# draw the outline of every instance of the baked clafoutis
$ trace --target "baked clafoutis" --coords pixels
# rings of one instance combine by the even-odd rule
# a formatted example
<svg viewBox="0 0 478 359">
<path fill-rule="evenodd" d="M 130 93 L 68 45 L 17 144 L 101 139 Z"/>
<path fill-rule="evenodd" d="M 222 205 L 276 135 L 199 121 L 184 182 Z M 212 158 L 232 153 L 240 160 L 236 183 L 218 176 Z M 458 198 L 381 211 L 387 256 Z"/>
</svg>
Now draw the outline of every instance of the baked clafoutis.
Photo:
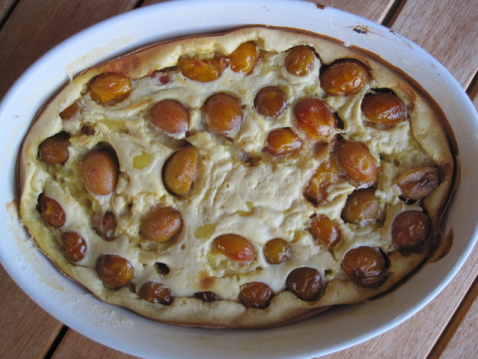
<svg viewBox="0 0 478 359">
<path fill-rule="evenodd" d="M 319 35 L 295 29 L 252 26 L 217 34 L 196 36 L 154 44 L 90 68 L 77 75 L 48 102 L 33 121 L 25 139 L 18 160 L 20 217 L 39 247 L 65 275 L 82 284 L 100 300 L 131 309 L 138 314 L 164 323 L 211 328 L 264 328 L 304 319 L 336 305 L 360 302 L 390 290 L 425 262 L 440 240 L 439 224 L 454 184 L 455 157 L 441 111 L 412 79 L 372 54 Z"/>
</svg>

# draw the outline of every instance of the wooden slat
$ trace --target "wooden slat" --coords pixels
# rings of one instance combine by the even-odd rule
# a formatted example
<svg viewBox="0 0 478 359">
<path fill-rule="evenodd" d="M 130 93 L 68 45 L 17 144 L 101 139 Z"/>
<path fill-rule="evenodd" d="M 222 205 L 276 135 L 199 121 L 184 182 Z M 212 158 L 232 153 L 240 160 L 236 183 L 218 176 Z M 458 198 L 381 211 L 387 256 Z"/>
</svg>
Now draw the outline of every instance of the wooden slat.
<svg viewBox="0 0 478 359">
<path fill-rule="evenodd" d="M 388 13 L 394 2 L 394 0 L 377 0 L 372 3 L 370 0 L 357 0 L 353 1 L 347 0 L 306 0 L 320 5 L 329 6 L 355 14 L 377 22 L 381 23 Z M 145 0 L 142 6 L 146 6 L 167 1 L 169 0 Z"/>
<path fill-rule="evenodd" d="M 63 325 L 41 309 L 17 287 L 0 264 L 0 291 L 1 295 L 0 316 L 1 320 L 0 333 L 0 358 L 42 358 L 49 348 L 51 344 L 55 339 L 62 326 Z"/>
<path fill-rule="evenodd" d="M 133 8 L 138 0 L 71 0 L 67 1 L 47 0 L 21 0 L 7 20 L 0 33 L 0 79 L 0 97 L 1 99 L 14 82 L 32 63 L 47 51 L 60 42 L 78 32 L 98 22 Z"/>
<path fill-rule="evenodd" d="M 52 359 L 63 359 L 67 358 L 84 359 L 94 359 L 98 358 L 105 359 L 140 359 L 138 358 L 112 349 L 99 344 L 70 329 L 66 334 L 57 350 L 53 353 Z"/>
<path fill-rule="evenodd" d="M 464 88 L 468 87 L 478 69 L 478 58 L 477 54 L 478 44 L 478 7 L 475 0 L 458 0 L 454 1 L 442 0 L 431 1 L 427 0 L 416 0 L 414 1 L 406 1 L 397 18 L 393 19 L 391 28 L 416 43 L 430 53 L 450 71 Z M 424 24 L 426 24 L 426 36 L 424 32 Z"/>
<path fill-rule="evenodd" d="M 478 351 L 478 278 L 477 278 L 450 322 L 442 334 L 439 341 L 432 351 L 428 359 L 449 358 L 455 357 L 464 358 L 475 358 Z"/>
<path fill-rule="evenodd" d="M 373 1 L 367 0 L 356 0 L 352 1 L 348 0 L 307 0 L 319 4 L 332 7 L 349 12 L 353 14 L 361 16 L 376 22 L 378 23 L 382 23 L 391 9 L 394 3 L 394 0 L 377 0 Z"/>
<path fill-rule="evenodd" d="M 3 24 L 11 8 L 14 6 L 15 0 L 0 0 L 0 27 L 2 23 Z"/>
<path fill-rule="evenodd" d="M 464 319 L 457 331 L 443 352 L 439 356 L 430 358 L 432 359 L 437 358 L 445 358 L 476 359 L 478 351 L 478 300 L 475 300 L 467 315 Z"/>
</svg>

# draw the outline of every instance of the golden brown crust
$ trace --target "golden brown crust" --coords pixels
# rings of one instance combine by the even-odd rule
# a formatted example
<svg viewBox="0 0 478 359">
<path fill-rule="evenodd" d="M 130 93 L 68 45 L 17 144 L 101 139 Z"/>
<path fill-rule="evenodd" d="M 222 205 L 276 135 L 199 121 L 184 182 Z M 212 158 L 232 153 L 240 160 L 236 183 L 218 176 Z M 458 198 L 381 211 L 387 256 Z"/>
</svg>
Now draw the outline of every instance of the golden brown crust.
<svg viewBox="0 0 478 359">
<path fill-rule="evenodd" d="M 42 250 L 65 274 L 83 285 L 103 301 L 129 308 L 146 317 L 173 324 L 212 328 L 264 328 L 297 321 L 322 312 L 335 305 L 356 303 L 378 295 L 392 288 L 422 263 L 429 253 L 427 245 L 403 256 L 391 243 L 390 227 L 394 217 L 404 210 L 420 208 L 420 204 L 412 206 L 402 203 L 392 179 L 413 166 L 433 165 L 439 168 L 442 175 L 439 187 L 421 203 L 433 223 L 434 232 L 439 232 L 439 220 L 449 198 L 454 179 L 455 163 L 442 122 L 441 114 L 411 82 L 371 56 L 343 47 L 338 42 L 299 30 L 258 26 L 242 28 L 222 34 L 198 36 L 152 45 L 86 70 L 77 76 L 47 104 L 35 120 L 24 142 L 18 163 L 18 178 L 22 220 Z M 302 223 L 303 229 L 288 228 L 295 252 L 305 251 L 313 242 L 310 233 L 304 229 L 311 213 L 327 213 L 340 223 L 344 238 L 331 252 L 315 245 L 314 254 L 324 262 L 316 265 L 327 283 L 318 300 L 302 301 L 285 288 L 285 275 L 299 265 L 292 260 L 276 267 L 277 277 L 272 279 L 275 295 L 265 309 L 246 308 L 233 296 L 209 303 L 193 297 L 194 291 L 186 295 L 178 295 L 171 305 L 154 304 L 138 298 L 139 286 L 150 278 L 158 278 L 153 265 L 163 260 L 173 267 L 171 260 L 177 244 L 208 240 L 196 234 L 200 226 L 182 231 L 173 244 L 149 246 L 140 236 L 136 226 L 159 200 L 164 205 L 174 205 L 182 208 L 186 227 L 194 222 L 188 211 L 193 207 L 199 214 L 203 209 L 192 206 L 193 194 L 179 200 L 155 182 L 136 183 L 137 169 L 131 165 L 131 156 L 143 158 L 142 153 L 152 147 L 153 157 L 147 157 L 158 174 L 166 160 L 184 141 L 184 134 L 174 138 L 155 134 L 148 125 L 137 125 L 131 116 L 147 118 L 148 109 L 162 96 L 142 90 L 152 86 L 145 81 L 156 71 L 176 69 L 180 57 L 210 56 L 217 53 L 228 57 L 241 43 L 252 41 L 264 52 L 263 64 L 296 45 L 310 45 L 319 56 L 317 63 L 325 66 L 339 59 L 352 58 L 366 64 L 373 78 L 364 89 L 348 98 L 327 96 L 316 79 L 304 94 L 296 95 L 301 89 L 300 81 L 282 73 L 264 83 L 252 79 L 257 75 L 243 76 L 250 84 L 237 88 L 225 79 L 207 85 L 185 79 L 174 70 L 179 91 L 172 89 L 166 96 L 180 99 L 184 96 L 192 115 L 192 129 L 188 141 L 200 149 L 200 157 L 209 159 L 199 164 L 199 174 L 216 174 L 232 170 L 224 163 L 218 172 L 207 162 L 216 155 L 217 164 L 230 150 L 217 152 L 222 143 L 204 125 L 200 118 L 202 102 L 211 94 L 223 91 L 239 96 L 245 104 L 252 104 L 255 93 L 250 88 L 262 87 L 270 81 L 283 87 L 294 86 L 294 91 L 288 89 L 292 107 L 301 96 L 317 96 L 324 99 L 347 125 L 341 135 L 348 140 L 359 140 L 366 144 L 377 159 L 384 158 L 377 186 L 386 215 L 381 224 L 370 226 L 370 231 L 343 222 L 340 216 L 341 209 L 353 186 L 343 182 L 335 196 L 322 207 L 292 203 L 280 213 L 283 218 L 279 225 Z M 69 186 L 70 178 L 78 177 L 79 161 L 85 152 L 106 141 L 116 151 L 122 174 L 118 185 L 124 193 L 116 199 L 95 197 L 88 193 L 77 180 Z M 362 245 L 379 247 L 388 255 L 387 279 L 375 288 L 364 288 L 352 283 L 340 268 L 340 262 L 347 250 Z M 391 89 L 409 108 L 409 122 L 387 132 L 366 126 L 360 111 L 361 98 L 372 89 Z M 96 76 L 108 72 L 118 73 L 134 80 L 132 95 L 120 104 L 101 108 L 89 99 L 88 87 Z M 137 272 L 133 284 L 119 289 L 106 288 L 99 279 L 93 264 L 99 254 L 114 252 L 130 258 Z M 269 280 L 267 267 L 255 271 L 250 268 L 237 266 L 239 283 L 233 283 L 231 272 L 207 264 L 203 269 L 210 280 L 201 284 L 218 291 L 229 284 L 234 292 L 244 280 Z M 62 131 L 72 133 L 70 160 L 64 165 L 45 166 L 38 158 L 38 148 L 42 141 Z M 105 242 L 93 229 L 92 214 L 106 210 L 113 211 L 119 216 L 129 214 L 128 223 L 136 222 L 113 242 Z M 83 230 L 94 253 L 78 264 L 71 263 L 64 254 L 59 239 L 63 230 Z M 244 105 L 246 114 L 242 129 L 233 139 L 247 149 L 247 141 L 262 143 L 272 123 L 255 118 L 253 105 Z M 36 206 L 41 193 L 57 198 L 67 211 L 67 224 L 58 230 L 46 224 Z M 239 215 L 231 228 L 243 227 L 246 232 L 250 218 L 264 218 L 265 225 L 270 214 L 260 211 L 271 203 L 259 197 L 257 207 L 248 208 L 240 198 L 243 193 L 231 199 Z M 318 155 L 300 164 L 300 173 L 288 174 L 290 178 L 308 179 L 323 158 Z M 210 181 L 225 181 L 218 177 L 209 179 L 199 175 L 192 193 L 205 198 L 219 196 L 213 191 L 202 193 L 200 188 Z M 62 120 L 58 114 L 80 99 L 80 111 L 72 121 Z M 292 110 L 288 108 L 285 115 L 279 125 L 283 127 L 296 126 Z M 178 278 L 190 280 L 189 285 L 194 289 L 197 272 L 186 270 Z M 393 148 L 394 137 L 407 138 L 402 155 Z M 268 238 L 259 238 L 255 244 L 259 250 Z M 129 120 L 126 132 L 117 122 Z M 220 225 L 201 223 L 208 225 L 219 234 Z M 231 188 L 240 188 L 241 184 L 231 180 Z M 251 165 L 250 176 L 260 176 Z M 207 255 L 204 245 L 200 253 L 203 260 Z M 234 213 L 220 221 L 228 222 Z M 195 94 L 187 98 L 188 90 Z M 134 184 L 142 188 L 135 192 Z M 89 210 L 84 204 L 93 203 Z M 77 223 L 70 218 L 81 218 Z M 296 214 L 299 207 L 304 213 Z"/>
</svg>

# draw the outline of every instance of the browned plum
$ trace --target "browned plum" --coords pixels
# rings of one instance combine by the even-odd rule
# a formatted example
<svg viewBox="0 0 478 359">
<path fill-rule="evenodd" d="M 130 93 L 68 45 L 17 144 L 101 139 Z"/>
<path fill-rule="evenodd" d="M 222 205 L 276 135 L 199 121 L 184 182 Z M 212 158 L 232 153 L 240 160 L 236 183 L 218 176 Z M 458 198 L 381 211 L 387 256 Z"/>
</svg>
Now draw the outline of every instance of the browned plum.
<svg viewBox="0 0 478 359">
<path fill-rule="evenodd" d="M 253 245 L 245 238 L 241 236 L 234 234 L 225 234 L 215 238 L 212 243 L 213 247 L 226 256 L 231 259 L 238 262 L 250 262 L 255 260 L 256 256 L 256 251 Z"/>
<path fill-rule="evenodd" d="M 284 91 L 279 88 L 275 86 L 269 86 L 261 89 L 257 94 L 254 101 L 254 105 L 258 113 L 264 116 L 274 118 L 279 117 L 287 107 L 287 96 Z"/>
<path fill-rule="evenodd" d="M 440 182 L 440 173 L 437 167 L 421 167 L 407 172 L 400 176 L 395 182 L 400 188 L 403 197 L 410 200 L 419 200 L 425 198 L 437 188 Z"/>
<path fill-rule="evenodd" d="M 333 221 L 327 216 L 323 214 L 315 215 L 311 218 L 310 229 L 315 240 L 319 243 L 329 248 L 331 248 L 336 245 L 339 241 L 341 237 L 341 233 L 340 229 L 337 224 Z"/>
<path fill-rule="evenodd" d="M 179 232 L 182 226 L 182 220 L 179 211 L 171 207 L 160 207 L 155 210 L 147 217 L 143 221 L 140 226 L 141 235 L 148 240 L 153 242 L 162 243 L 169 241 Z"/>
<path fill-rule="evenodd" d="M 387 273 L 386 265 L 386 261 L 381 251 L 375 247 L 365 246 L 360 246 L 352 249 L 347 252 L 342 260 L 341 267 L 350 279 L 356 284 L 363 287 L 370 288 L 378 286 L 384 279 Z"/>
<path fill-rule="evenodd" d="M 241 286 L 239 296 L 239 300 L 245 307 L 262 309 L 268 306 L 272 297 L 273 293 L 269 286 L 267 284 L 260 282 L 250 282 Z"/>
<path fill-rule="evenodd" d="M 188 109 L 178 101 L 170 99 L 166 99 L 158 102 L 152 107 L 149 113 L 149 118 L 152 124 L 169 134 L 175 134 L 184 132 L 188 130 L 190 118 Z"/>
<path fill-rule="evenodd" d="M 65 224 L 66 220 L 66 216 L 65 212 L 59 203 L 54 199 L 42 194 L 40 197 L 40 207 L 42 216 L 44 220 L 45 220 L 53 226 L 57 228 L 61 227 Z"/>
<path fill-rule="evenodd" d="M 331 136 L 337 127 L 337 121 L 330 107 L 323 101 L 317 98 L 307 98 L 299 101 L 295 107 L 295 113 L 299 127 L 309 139 L 316 141 L 327 142 L 331 141 Z"/>
<path fill-rule="evenodd" d="M 320 77 L 321 85 L 327 94 L 336 96 L 343 95 L 350 95 L 355 93 L 361 89 L 366 84 L 370 77 L 370 74 L 366 66 L 359 62 L 360 61 L 345 59 L 347 60 L 341 60 L 336 62 L 326 69 Z"/>
<path fill-rule="evenodd" d="M 106 195 L 112 193 L 116 188 L 119 176 L 119 165 L 116 157 L 112 152 L 101 149 L 94 149 L 85 155 L 81 162 L 80 172 L 82 180 L 88 190 L 92 193 L 98 195 Z"/>
<path fill-rule="evenodd" d="M 219 298 L 214 292 L 210 291 L 200 291 L 202 292 L 198 292 L 194 293 L 194 297 L 200 299 L 205 302 L 213 302 L 220 299 Z"/>
<path fill-rule="evenodd" d="M 64 164 L 68 160 L 69 156 L 69 152 L 68 148 L 70 144 L 69 140 L 69 136 L 66 132 L 61 132 L 48 138 L 41 143 L 39 149 L 39 156 L 42 162 L 49 164 Z"/>
<path fill-rule="evenodd" d="M 264 245 L 263 252 L 266 259 L 268 263 L 273 264 L 279 264 L 284 262 L 288 260 L 291 256 L 291 248 L 288 242 L 280 238 L 275 238 L 270 240 Z"/>
<path fill-rule="evenodd" d="M 114 235 L 117 225 L 116 217 L 114 213 L 110 211 L 108 211 L 103 214 L 99 214 L 94 217 L 94 227 L 98 234 L 108 241 L 114 239 Z"/>
<path fill-rule="evenodd" d="M 363 115 L 370 121 L 377 124 L 388 126 L 394 126 L 407 120 L 407 109 L 405 105 L 396 95 L 389 93 L 379 93 L 379 94 L 366 95 L 362 102 L 361 107 Z"/>
<path fill-rule="evenodd" d="M 346 222 L 362 226 L 368 225 L 378 221 L 381 214 L 381 210 L 379 200 L 375 195 L 375 191 L 371 188 L 357 190 L 348 196 L 347 200 L 341 214 L 343 220 Z"/>
<path fill-rule="evenodd" d="M 105 286 L 111 288 L 119 288 L 124 286 L 130 283 L 134 276 L 134 268 L 130 262 L 127 259 L 115 254 L 102 254 L 98 259 L 96 263 L 96 267 L 97 273 L 99 277 Z"/>
<path fill-rule="evenodd" d="M 360 142 L 357 142 L 344 140 L 339 143 L 337 150 L 337 156 L 339 164 L 346 173 L 348 177 L 354 185 L 358 186 L 366 184 L 367 185 L 371 185 L 377 181 L 379 164 L 366 145 Z"/>
<path fill-rule="evenodd" d="M 280 128 L 271 131 L 267 137 L 267 145 L 262 149 L 271 155 L 276 157 L 285 156 L 291 155 L 301 150 L 302 144 L 302 140 L 289 128 Z"/>
<path fill-rule="evenodd" d="M 76 262 L 81 261 L 85 257 L 87 249 L 87 245 L 85 239 L 75 232 L 66 232 L 62 234 L 61 239 L 64 251 L 67 256 L 71 261 Z"/>
<path fill-rule="evenodd" d="M 208 98 L 203 107 L 203 111 L 207 125 L 216 132 L 222 135 L 229 135 L 232 131 L 237 130 L 241 126 L 243 118 L 243 110 L 240 101 L 234 96 L 224 93 L 218 93 Z"/>
<path fill-rule="evenodd" d="M 401 213 L 395 218 L 392 224 L 391 234 L 392 236 L 392 242 L 402 250 L 412 250 L 418 247 L 425 242 L 429 235 L 431 226 L 429 218 L 423 212 L 415 210 L 410 210 Z"/>
<path fill-rule="evenodd" d="M 315 268 L 305 267 L 301 267 L 293 270 L 288 276 L 286 282 L 287 289 L 294 293 L 297 297 L 305 301 L 312 301 L 317 299 L 322 291 L 323 287 L 323 282 L 322 278 L 320 274 Z"/>
<path fill-rule="evenodd" d="M 170 289 L 167 288 L 164 284 L 150 281 L 148 281 L 142 285 L 138 293 L 141 298 L 151 303 L 160 303 L 164 305 L 170 305 L 174 300 L 174 296 Z"/>
</svg>

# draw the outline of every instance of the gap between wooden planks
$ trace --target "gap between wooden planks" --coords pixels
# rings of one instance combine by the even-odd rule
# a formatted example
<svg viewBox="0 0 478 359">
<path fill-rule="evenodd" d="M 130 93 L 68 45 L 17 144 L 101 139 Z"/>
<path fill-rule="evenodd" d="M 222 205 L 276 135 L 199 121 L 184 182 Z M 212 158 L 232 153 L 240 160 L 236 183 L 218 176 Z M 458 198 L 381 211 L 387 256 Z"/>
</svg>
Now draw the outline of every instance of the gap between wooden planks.
<svg viewBox="0 0 478 359">
<path fill-rule="evenodd" d="M 446 357 L 473 358 L 478 351 L 478 340 L 469 340 L 477 337 L 476 332 L 478 328 L 478 276 L 473 284 L 445 329 L 434 347 L 430 353 L 428 359 L 437 359 L 442 356 Z"/>
</svg>

